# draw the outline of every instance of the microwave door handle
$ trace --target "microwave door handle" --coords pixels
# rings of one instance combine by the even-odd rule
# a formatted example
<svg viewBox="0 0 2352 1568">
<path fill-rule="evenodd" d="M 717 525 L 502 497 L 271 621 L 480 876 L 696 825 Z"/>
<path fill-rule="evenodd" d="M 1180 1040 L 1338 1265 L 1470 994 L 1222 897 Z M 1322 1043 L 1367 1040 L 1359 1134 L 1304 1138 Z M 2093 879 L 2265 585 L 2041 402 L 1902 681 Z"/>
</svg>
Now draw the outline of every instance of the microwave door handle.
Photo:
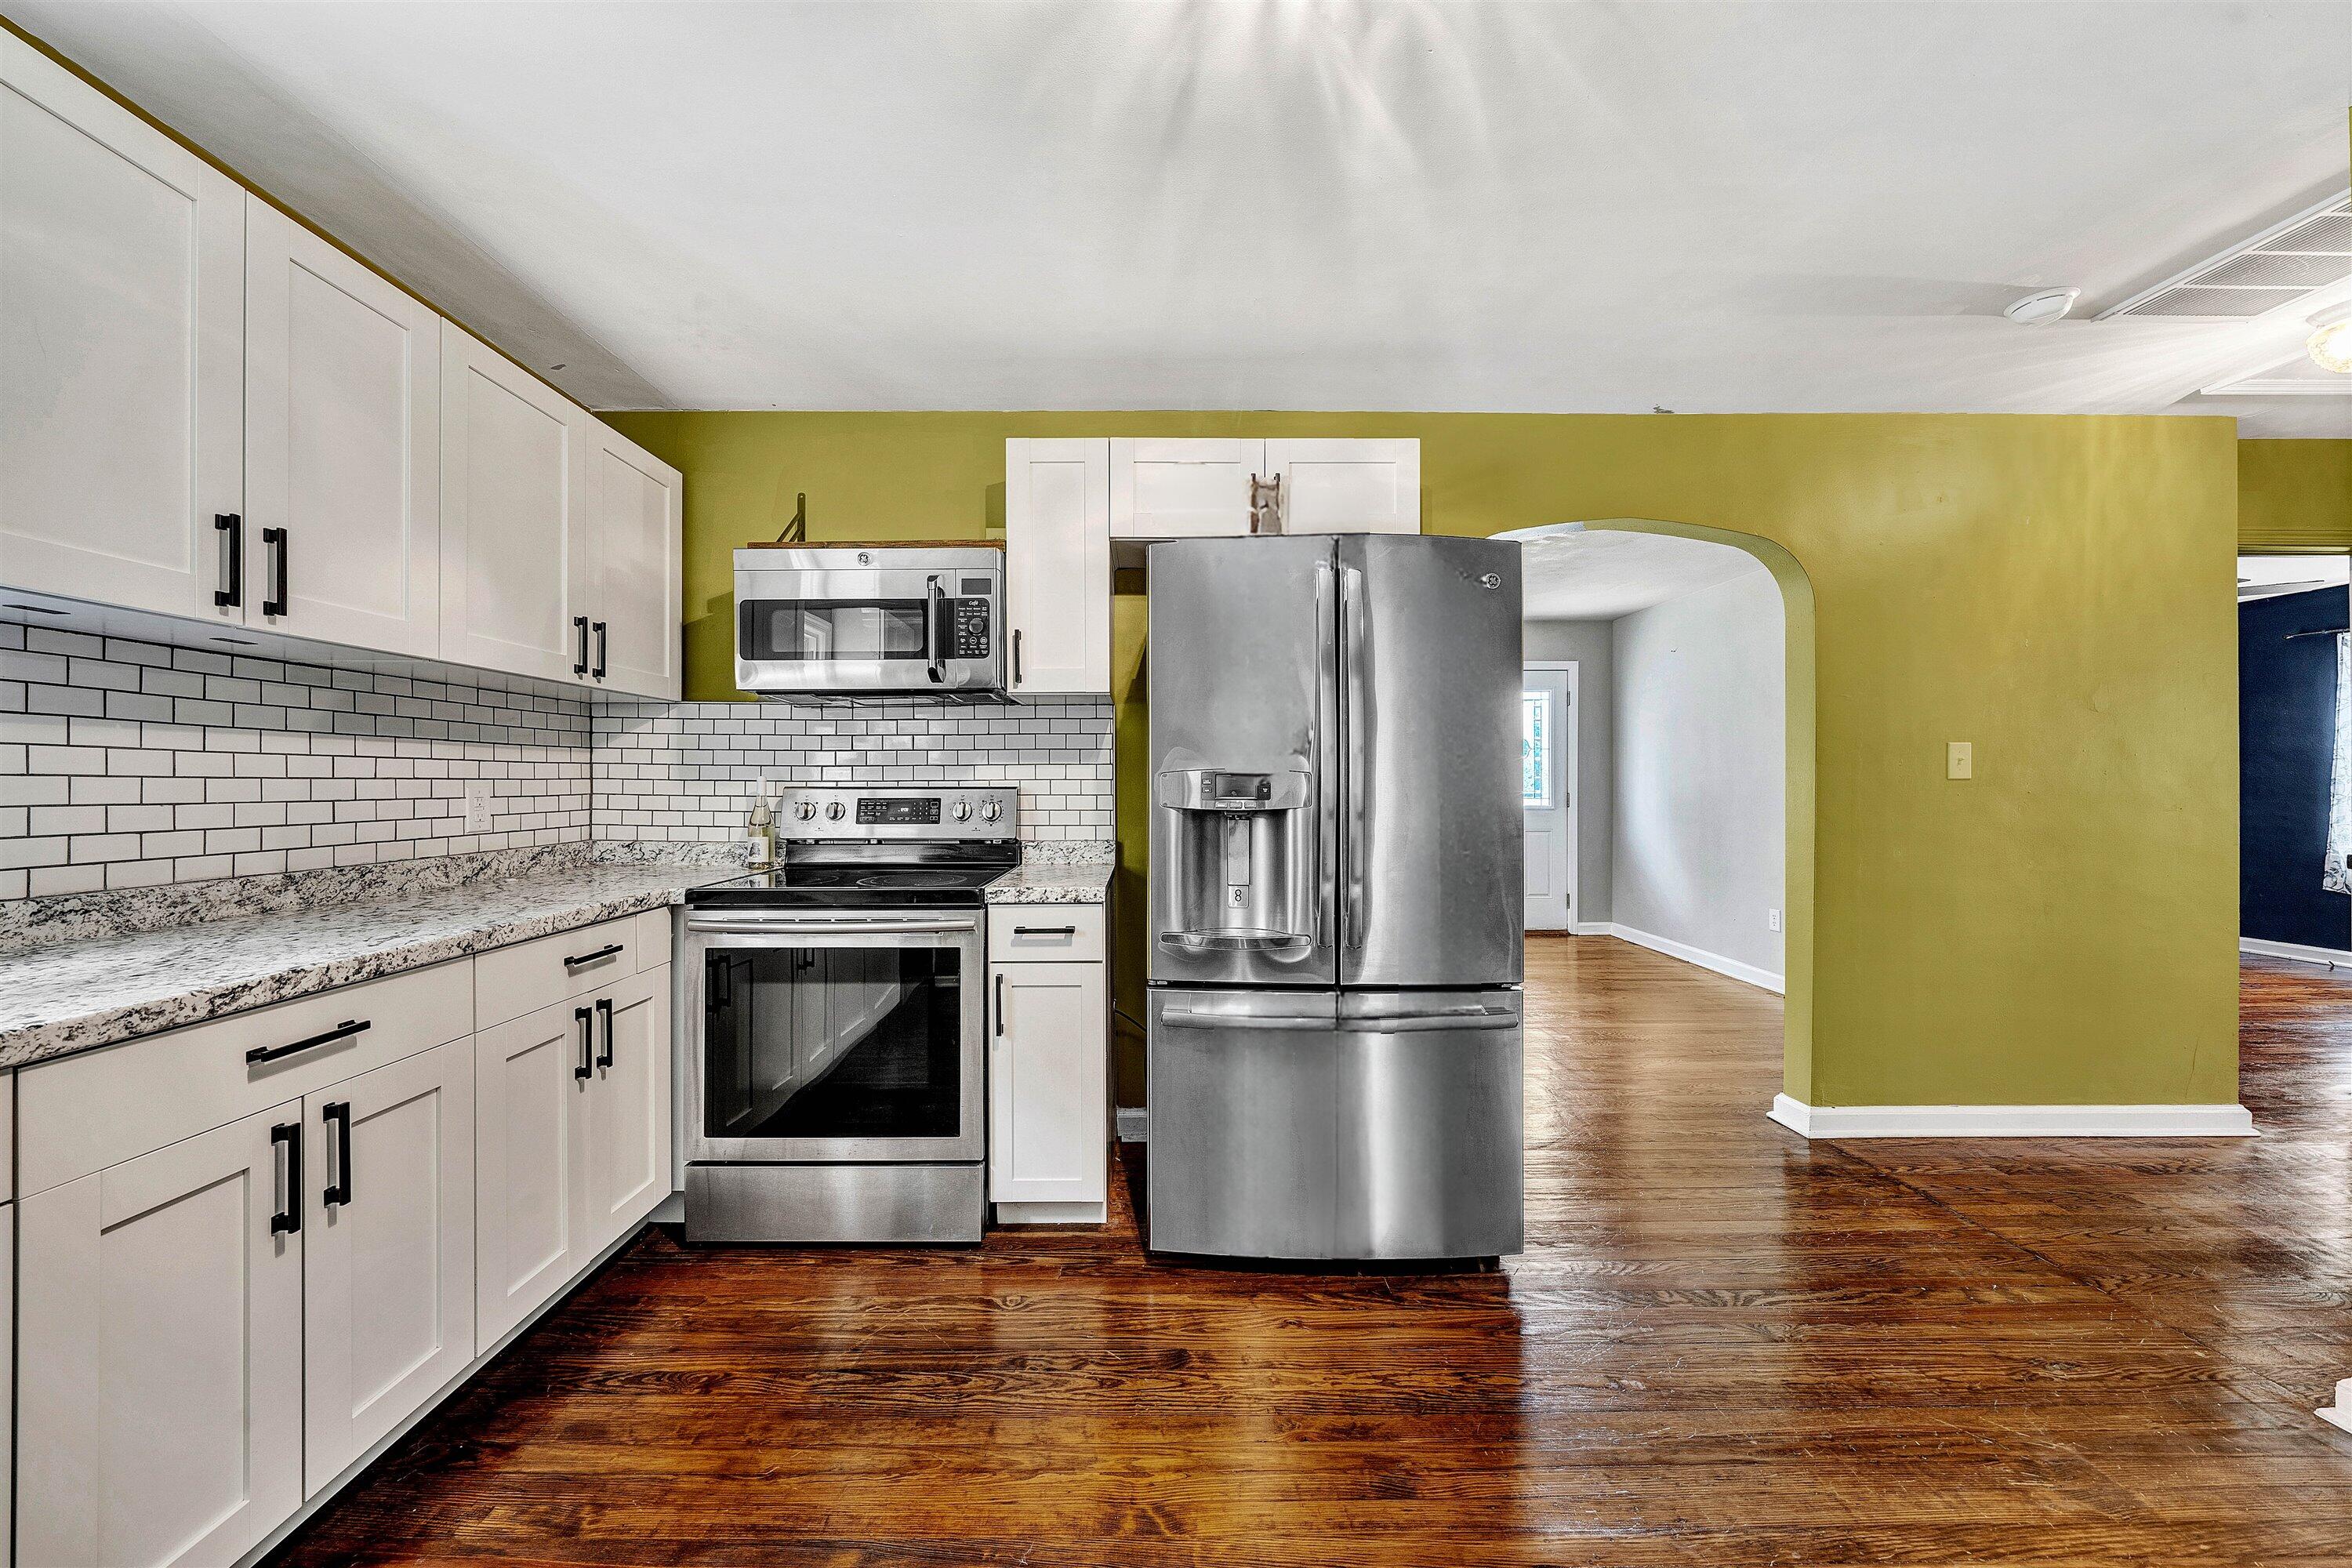
<svg viewBox="0 0 2352 1568">
<path fill-rule="evenodd" d="M 946 626 L 949 602 L 937 576 L 927 577 L 928 601 L 925 629 L 925 654 L 929 679 L 935 685 L 945 683 L 944 651 L 949 640 Z"/>
</svg>

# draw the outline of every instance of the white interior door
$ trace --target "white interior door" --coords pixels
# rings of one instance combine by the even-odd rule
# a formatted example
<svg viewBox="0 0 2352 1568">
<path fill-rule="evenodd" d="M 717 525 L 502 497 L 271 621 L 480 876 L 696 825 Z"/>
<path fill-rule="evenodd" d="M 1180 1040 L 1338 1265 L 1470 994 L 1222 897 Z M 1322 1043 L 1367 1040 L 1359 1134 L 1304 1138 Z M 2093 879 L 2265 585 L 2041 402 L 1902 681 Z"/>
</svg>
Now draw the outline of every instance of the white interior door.
<svg viewBox="0 0 2352 1568">
<path fill-rule="evenodd" d="M 1521 713 L 1522 794 L 1525 841 L 1525 925 L 1528 930 L 1569 930 L 1574 918 L 1575 826 L 1574 729 L 1575 665 L 1529 665 L 1524 669 Z"/>
</svg>

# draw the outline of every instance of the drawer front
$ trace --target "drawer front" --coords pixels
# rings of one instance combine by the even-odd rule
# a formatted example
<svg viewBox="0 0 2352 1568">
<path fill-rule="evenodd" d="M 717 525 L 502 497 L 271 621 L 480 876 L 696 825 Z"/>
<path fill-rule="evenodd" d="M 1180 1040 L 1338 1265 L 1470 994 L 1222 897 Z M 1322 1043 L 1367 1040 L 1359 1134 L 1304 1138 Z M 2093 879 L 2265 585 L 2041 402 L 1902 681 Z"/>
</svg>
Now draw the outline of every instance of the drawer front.
<svg viewBox="0 0 2352 1568">
<path fill-rule="evenodd" d="M 640 912 L 635 918 L 635 966 L 639 973 L 667 963 L 672 957 L 675 910 L 669 906 Z"/>
<path fill-rule="evenodd" d="M 473 961 L 458 960 L 117 1045 L 19 1070 L 16 1089 L 21 1110 L 17 1168 L 23 1193 L 29 1195 L 308 1094 L 352 1076 L 473 1033 Z"/>
<path fill-rule="evenodd" d="M 625 917 L 481 953 L 476 960 L 476 1027 L 487 1029 L 634 974 L 639 966 L 636 917 Z"/>
<path fill-rule="evenodd" d="M 1098 904 L 994 905 L 988 910 L 989 953 L 991 963 L 1100 961 L 1104 952 L 1103 907 Z"/>
<path fill-rule="evenodd" d="M 15 1182 L 16 1171 L 14 1139 L 16 1122 L 15 1109 L 15 1071 L 0 1071 L 0 1201 L 13 1199 L 16 1194 Z"/>
</svg>

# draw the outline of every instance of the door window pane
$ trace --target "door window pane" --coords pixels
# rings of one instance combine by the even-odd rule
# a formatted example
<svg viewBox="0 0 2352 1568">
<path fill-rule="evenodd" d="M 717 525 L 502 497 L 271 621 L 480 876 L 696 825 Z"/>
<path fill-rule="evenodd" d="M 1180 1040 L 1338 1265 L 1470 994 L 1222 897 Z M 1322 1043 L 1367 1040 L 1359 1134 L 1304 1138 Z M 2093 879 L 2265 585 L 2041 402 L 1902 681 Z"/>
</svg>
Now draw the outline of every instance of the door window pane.
<svg viewBox="0 0 2352 1568">
<path fill-rule="evenodd" d="M 1525 809 L 1549 809 L 1556 803 L 1557 794 L 1554 780 L 1556 763 L 1550 693 L 1539 689 L 1522 693 L 1522 800 Z"/>
</svg>

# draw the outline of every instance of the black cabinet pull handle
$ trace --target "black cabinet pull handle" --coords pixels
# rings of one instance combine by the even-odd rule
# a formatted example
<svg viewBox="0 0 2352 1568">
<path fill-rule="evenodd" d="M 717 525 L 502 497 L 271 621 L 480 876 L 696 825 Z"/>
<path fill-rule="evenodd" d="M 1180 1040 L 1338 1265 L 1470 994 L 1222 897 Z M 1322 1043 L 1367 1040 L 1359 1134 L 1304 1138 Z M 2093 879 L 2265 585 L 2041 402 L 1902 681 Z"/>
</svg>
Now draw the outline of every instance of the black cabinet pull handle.
<svg viewBox="0 0 2352 1568">
<path fill-rule="evenodd" d="M 606 679 L 608 643 L 608 623 L 600 620 L 593 623 L 595 644 L 595 655 L 592 674 L 593 679 L 600 680 Z"/>
<path fill-rule="evenodd" d="M 215 514 L 214 525 L 217 533 L 226 535 L 226 555 L 223 572 L 225 586 L 215 591 L 213 597 L 216 607 L 236 606 L 242 604 L 243 548 L 241 514 Z"/>
<path fill-rule="evenodd" d="M 245 1059 L 250 1064 L 266 1062 L 343 1039 L 366 1031 L 372 1027 L 372 1020 L 348 1020 L 335 1028 L 310 1037 L 277 1047 L 255 1047 L 247 1051 Z"/>
<path fill-rule="evenodd" d="M 614 1004 L 610 998 L 599 997 L 593 1006 L 602 1025 L 604 1047 L 595 1058 L 595 1066 L 610 1069 L 614 1064 Z"/>
<path fill-rule="evenodd" d="M 624 944 L 613 943 L 586 953 L 567 957 L 562 961 L 565 967 L 572 968 L 582 966 L 611 957 L 625 951 Z"/>
<path fill-rule="evenodd" d="M 1023 634 L 1021 628 L 1014 628 L 1013 635 L 1012 645 L 1013 665 L 1013 683 L 1016 688 L 1022 684 L 1022 645 Z"/>
<path fill-rule="evenodd" d="M 573 1072 L 574 1079 L 584 1080 L 593 1077 L 593 1022 L 594 1015 L 591 1007 L 584 1005 L 575 1008 L 575 1021 L 580 1032 L 580 1060 Z"/>
<path fill-rule="evenodd" d="M 572 671 L 575 676 L 585 676 L 589 669 L 589 623 L 586 616 L 573 617 L 573 624 L 578 640 L 577 654 Z"/>
<path fill-rule="evenodd" d="M 280 528 L 265 528 L 262 531 L 263 544 L 270 558 L 268 585 L 262 606 L 264 616 L 283 617 L 289 612 L 289 550 L 287 530 Z"/>
<path fill-rule="evenodd" d="M 1055 927 L 1042 927 L 1014 926 L 1012 933 L 1016 936 L 1030 935 L 1054 935 L 1075 936 L 1078 931 L 1076 925 L 1066 925 Z"/>
<path fill-rule="evenodd" d="M 348 1205 L 352 1198 L 352 1137 L 351 1105 L 347 1100 L 326 1103 L 321 1111 L 322 1121 L 334 1126 L 336 1131 L 333 1158 L 334 1180 L 322 1190 L 322 1206 Z"/>
<path fill-rule="evenodd" d="M 994 977 L 994 1034 L 1001 1038 L 1004 1033 L 1004 975 L 1001 970 Z"/>
<path fill-rule="evenodd" d="M 270 1223 L 270 1235 L 298 1233 L 301 1229 L 302 1174 L 300 1123 L 273 1125 L 270 1134 L 274 1155 L 278 1145 L 285 1148 L 284 1164 L 286 1205 L 273 1215 Z"/>
</svg>

